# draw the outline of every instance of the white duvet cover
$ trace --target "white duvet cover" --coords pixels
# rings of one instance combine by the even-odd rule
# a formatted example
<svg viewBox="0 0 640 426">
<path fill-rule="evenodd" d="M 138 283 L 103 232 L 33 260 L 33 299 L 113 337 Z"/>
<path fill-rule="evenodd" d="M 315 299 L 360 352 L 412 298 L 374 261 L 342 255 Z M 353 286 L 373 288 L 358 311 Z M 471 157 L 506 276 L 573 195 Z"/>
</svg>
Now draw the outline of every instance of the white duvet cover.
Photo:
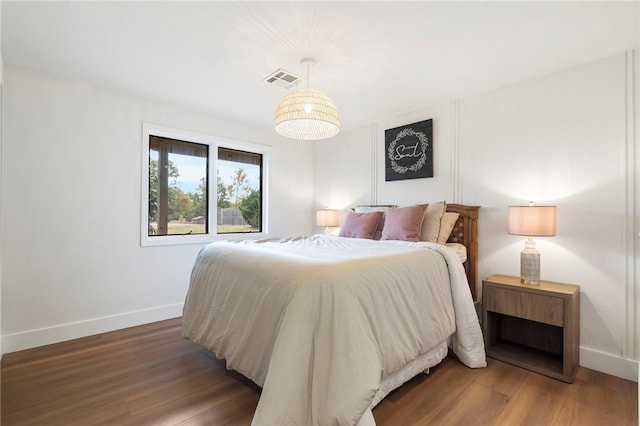
<svg viewBox="0 0 640 426">
<path fill-rule="evenodd" d="M 393 241 L 376 241 L 315 235 L 307 238 L 212 243 L 202 250 L 195 261 L 184 309 L 183 335 L 207 347 L 227 362 L 227 367 L 238 371 L 263 388 L 253 421 L 253 425 L 355 425 L 369 408 L 382 380 L 451 336 L 450 345 L 460 360 L 471 368 L 486 366 L 482 336 L 463 268 L 454 252 L 442 245 Z"/>
</svg>

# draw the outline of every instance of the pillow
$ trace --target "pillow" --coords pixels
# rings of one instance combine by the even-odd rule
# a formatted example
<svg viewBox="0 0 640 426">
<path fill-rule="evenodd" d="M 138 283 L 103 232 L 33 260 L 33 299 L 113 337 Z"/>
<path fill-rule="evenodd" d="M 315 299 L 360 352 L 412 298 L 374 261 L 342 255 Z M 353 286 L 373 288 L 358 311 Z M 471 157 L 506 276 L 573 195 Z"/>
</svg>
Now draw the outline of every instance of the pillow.
<svg viewBox="0 0 640 426">
<path fill-rule="evenodd" d="M 437 242 L 440 244 L 445 244 L 449 238 L 454 227 L 460 215 L 454 212 L 445 212 L 441 220 L 441 224 L 438 238 Z"/>
<path fill-rule="evenodd" d="M 420 205 L 391 209 L 386 212 L 386 217 L 384 227 L 382 233 L 381 240 L 400 240 L 416 242 L 420 241 L 420 235 L 421 227 L 424 217 L 424 213 L 427 207 L 426 203 L 425 205 Z"/>
<path fill-rule="evenodd" d="M 398 207 L 394 205 L 361 205 L 354 208 L 355 213 L 382 212 L 382 216 L 374 233 L 373 238 L 375 240 L 380 240 L 385 220 L 385 212 L 390 209 Z"/>
<path fill-rule="evenodd" d="M 355 238 L 361 238 L 372 239 L 377 226 L 382 216 L 382 212 L 359 213 L 349 212 L 345 222 L 338 235 L 342 237 Z"/>
<path fill-rule="evenodd" d="M 424 241 L 437 243 L 440 231 L 441 221 L 446 209 L 446 203 L 444 202 L 430 203 L 425 211 L 424 218 L 420 235 L 420 241 Z"/>
</svg>

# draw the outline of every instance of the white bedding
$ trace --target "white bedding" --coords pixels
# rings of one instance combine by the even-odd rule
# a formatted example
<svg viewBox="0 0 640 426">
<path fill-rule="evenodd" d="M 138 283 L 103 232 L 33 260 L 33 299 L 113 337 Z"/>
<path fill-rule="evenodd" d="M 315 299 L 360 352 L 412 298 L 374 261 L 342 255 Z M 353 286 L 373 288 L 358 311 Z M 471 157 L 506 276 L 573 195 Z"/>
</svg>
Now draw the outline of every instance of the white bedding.
<svg viewBox="0 0 640 426">
<path fill-rule="evenodd" d="M 467 252 L 466 248 L 463 244 L 457 243 L 446 243 L 445 245 L 449 248 L 453 250 L 458 257 L 461 263 L 464 263 L 467 259 Z"/>
<path fill-rule="evenodd" d="M 226 359 L 228 368 L 237 370 L 263 388 L 253 421 L 253 425 L 355 425 L 377 403 L 376 396 L 389 391 L 380 388 L 381 383 L 411 361 L 429 352 L 448 339 L 458 358 L 471 368 L 486 366 L 482 336 L 464 272 L 457 255 L 445 246 L 429 243 L 410 243 L 395 241 L 375 241 L 316 235 L 308 238 L 212 243 L 200 252 L 195 262 L 184 310 L 183 324 L 185 336 L 209 348 L 220 358 Z"/>
</svg>

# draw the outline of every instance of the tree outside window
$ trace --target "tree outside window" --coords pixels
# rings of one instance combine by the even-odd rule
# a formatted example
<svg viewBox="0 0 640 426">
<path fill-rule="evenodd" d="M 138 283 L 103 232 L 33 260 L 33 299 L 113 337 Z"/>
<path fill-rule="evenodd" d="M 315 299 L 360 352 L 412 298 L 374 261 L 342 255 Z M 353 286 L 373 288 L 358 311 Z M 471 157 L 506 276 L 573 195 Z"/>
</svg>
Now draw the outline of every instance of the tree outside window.
<svg viewBox="0 0 640 426">
<path fill-rule="evenodd" d="M 149 137 L 149 197 L 148 236 L 155 236 L 194 234 L 207 234 L 207 192 L 208 146 L 201 144 L 154 136 Z"/>
</svg>

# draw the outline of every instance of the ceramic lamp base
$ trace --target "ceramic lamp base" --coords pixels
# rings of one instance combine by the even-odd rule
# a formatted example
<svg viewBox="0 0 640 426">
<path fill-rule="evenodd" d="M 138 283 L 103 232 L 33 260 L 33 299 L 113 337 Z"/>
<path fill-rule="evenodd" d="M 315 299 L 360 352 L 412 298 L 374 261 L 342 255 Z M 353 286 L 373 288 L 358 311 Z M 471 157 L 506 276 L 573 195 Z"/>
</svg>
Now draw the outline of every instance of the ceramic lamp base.
<svg viewBox="0 0 640 426">
<path fill-rule="evenodd" d="M 528 250 L 524 249 L 521 253 L 521 283 L 529 285 L 538 285 L 540 281 L 540 253 L 536 251 Z"/>
</svg>

